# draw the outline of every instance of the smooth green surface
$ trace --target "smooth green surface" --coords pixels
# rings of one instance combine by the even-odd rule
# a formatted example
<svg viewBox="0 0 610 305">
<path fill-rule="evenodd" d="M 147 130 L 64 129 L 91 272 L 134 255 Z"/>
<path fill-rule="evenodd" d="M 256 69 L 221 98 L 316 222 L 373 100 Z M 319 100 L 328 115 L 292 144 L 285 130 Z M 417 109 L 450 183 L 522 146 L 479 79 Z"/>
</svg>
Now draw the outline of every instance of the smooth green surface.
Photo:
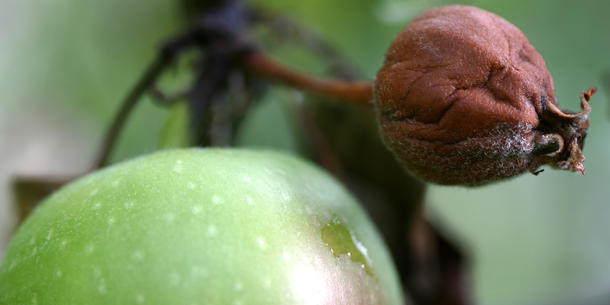
<svg viewBox="0 0 610 305">
<path fill-rule="evenodd" d="M 162 152 L 120 164 L 78 180 L 51 196 L 22 226 L 12 241 L 0 271 L 0 304 L 12 305 L 25 304 L 392 304 L 402 304 L 402 298 L 396 275 L 386 249 L 370 222 L 353 198 L 336 182 L 322 171 L 293 157 L 281 153 L 215 149 L 206 150 L 192 149 Z"/>
</svg>

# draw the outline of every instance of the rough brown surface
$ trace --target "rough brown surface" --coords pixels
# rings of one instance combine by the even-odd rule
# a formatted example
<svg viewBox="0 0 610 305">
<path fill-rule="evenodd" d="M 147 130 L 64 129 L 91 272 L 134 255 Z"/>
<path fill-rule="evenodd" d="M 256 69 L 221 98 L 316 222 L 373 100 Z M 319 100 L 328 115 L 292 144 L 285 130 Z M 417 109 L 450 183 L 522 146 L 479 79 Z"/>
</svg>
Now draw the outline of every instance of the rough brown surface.
<svg viewBox="0 0 610 305">
<path fill-rule="evenodd" d="M 418 177 L 434 183 L 476 185 L 517 175 L 530 168 L 533 173 L 538 166 L 548 164 L 574 171 L 583 171 L 582 142 L 588 126 L 588 99 L 594 90 L 583 96 L 583 113 L 567 114 L 557 108 L 553 82 L 542 57 L 518 28 L 494 14 L 474 7 L 455 5 L 433 9 L 420 15 L 398 35 L 388 51 L 384 65 L 377 75 L 375 86 L 375 98 L 384 140 L 406 167 Z"/>
</svg>

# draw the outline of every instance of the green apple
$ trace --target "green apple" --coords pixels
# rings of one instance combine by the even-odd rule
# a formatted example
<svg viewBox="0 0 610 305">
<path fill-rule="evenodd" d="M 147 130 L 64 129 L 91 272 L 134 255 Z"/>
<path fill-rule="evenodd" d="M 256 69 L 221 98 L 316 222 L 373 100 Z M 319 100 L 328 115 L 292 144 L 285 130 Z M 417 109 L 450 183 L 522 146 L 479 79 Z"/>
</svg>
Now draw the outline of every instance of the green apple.
<svg viewBox="0 0 610 305">
<path fill-rule="evenodd" d="M 157 153 L 113 166 L 77 180 L 54 194 L 43 203 L 20 228 L 12 240 L 0 271 L 0 305 L 135 304 L 189 305 L 202 304 L 403 304 L 404 299 L 388 252 L 375 228 L 354 199 L 342 186 L 321 170 L 294 157 L 280 153 L 226 149 L 184 149 Z"/>
</svg>

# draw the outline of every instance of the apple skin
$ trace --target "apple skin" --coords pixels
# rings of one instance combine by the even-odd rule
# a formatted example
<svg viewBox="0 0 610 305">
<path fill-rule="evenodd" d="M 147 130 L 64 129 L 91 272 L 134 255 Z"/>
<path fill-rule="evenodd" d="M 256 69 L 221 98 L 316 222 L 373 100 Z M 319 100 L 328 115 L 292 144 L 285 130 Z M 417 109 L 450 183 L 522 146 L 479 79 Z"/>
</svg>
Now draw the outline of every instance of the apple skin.
<svg viewBox="0 0 610 305">
<path fill-rule="evenodd" d="M 161 305 L 256 304 L 405 304 L 395 269 L 387 250 L 374 226 L 354 199 L 341 185 L 323 171 L 292 156 L 275 152 L 226 149 L 186 149 L 160 152 L 116 165 L 81 178 L 53 194 L 29 217 L 13 238 L 0 271 L 0 305 L 32 304 L 157 304 Z"/>
</svg>

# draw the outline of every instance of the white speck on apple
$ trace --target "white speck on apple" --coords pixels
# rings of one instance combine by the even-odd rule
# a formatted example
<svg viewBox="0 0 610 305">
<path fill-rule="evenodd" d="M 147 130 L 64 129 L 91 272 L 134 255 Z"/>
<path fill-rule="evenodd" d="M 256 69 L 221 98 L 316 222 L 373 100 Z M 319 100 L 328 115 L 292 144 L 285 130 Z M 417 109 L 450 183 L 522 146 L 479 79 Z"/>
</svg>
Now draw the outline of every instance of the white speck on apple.
<svg viewBox="0 0 610 305">
<path fill-rule="evenodd" d="M 267 290 L 270 289 L 271 289 L 272 285 L 272 280 L 269 278 L 264 278 L 263 281 L 263 288 Z"/>
<path fill-rule="evenodd" d="M 144 252 L 140 250 L 137 250 L 133 252 L 132 257 L 135 260 L 142 260 L 144 257 Z"/>
<path fill-rule="evenodd" d="M 291 194 L 286 193 L 288 192 L 283 192 L 281 196 L 282 196 L 283 201 L 284 199 L 284 203 L 285 203 L 291 200 L 292 199 L 290 195 Z"/>
<path fill-rule="evenodd" d="M 194 205 L 192 209 L 192 213 L 195 215 L 199 214 L 202 210 L 204 208 L 200 205 Z"/>
<path fill-rule="evenodd" d="M 105 294 L 107 293 L 107 289 L 103 280 L 102 280 L 97 289 L 100 294 Z"/>
<path fill-rule="evenodd" d="M 216 236 L 217 232 L 216 226 L 212 224 L 210 224 L 209 226 L 208 224 L 207 231 L 207 235 L 211 237 Z"/>
<path fill-rule="evenodd" d="M 93 244 L 88 244 L 85 249 L 85 251 L 87 254 L 91 254 L 93 253 L 95 248 Z"/>
<path fill-rule="evenodd" d="M 102 272 L 100 268 L 98 267 L 94 267 L 93 270 L 94 277 L 98 278 L 102 276 Z"/>
<path fill-rule="evenodd" d="M 173 223 L 175 219 L 175 215 L 172 213 L 168 213 L 164 215 L 164 217 L 165 221 L 169 223 Z"/>
<path fill-rule="evenodd" d="M 177 160 L 173 168 L 173 171 L 177 173 L 182 173 L 183 171 L 183 161 L 179 159 L 180 160 Z"/>
<path fill-rule="evenodd" d="M 305 208 L 307 213 L 307 215 L 312 215 L 312 213 L 313 213 L 311 208 L 310 206 L 306 206 Z"/>
<path fill-rule="evenodd" d="M 134 202 L 132 201 L 128 201 L 124 203 L 124 207 L 128 210 L 132 208 L 133 208 L 134 204 Z"/>
<path fill-rule="evenodd" d="M 266 248 L 266 243 L 263 237 L 258 237 L 257 239 L 257 243 L 259 247 L 259 248 L 264 249 Z"/>
<path fill-rule="evenodd" d="M 207 272 L 206 268 L 199 266 L 195 266 L 191 267 L 191 276 L 195 278 L 201 277 L 205 277 L 207 276 Z"/>
<path fill-rule="evenodd" d="M 169 276 L 169 283 L 174 286 L 180 285 L 179 284 L 181 279 L 180 278 L 179 274 L 175 272 L 172 272 Z"/>
</svg>

